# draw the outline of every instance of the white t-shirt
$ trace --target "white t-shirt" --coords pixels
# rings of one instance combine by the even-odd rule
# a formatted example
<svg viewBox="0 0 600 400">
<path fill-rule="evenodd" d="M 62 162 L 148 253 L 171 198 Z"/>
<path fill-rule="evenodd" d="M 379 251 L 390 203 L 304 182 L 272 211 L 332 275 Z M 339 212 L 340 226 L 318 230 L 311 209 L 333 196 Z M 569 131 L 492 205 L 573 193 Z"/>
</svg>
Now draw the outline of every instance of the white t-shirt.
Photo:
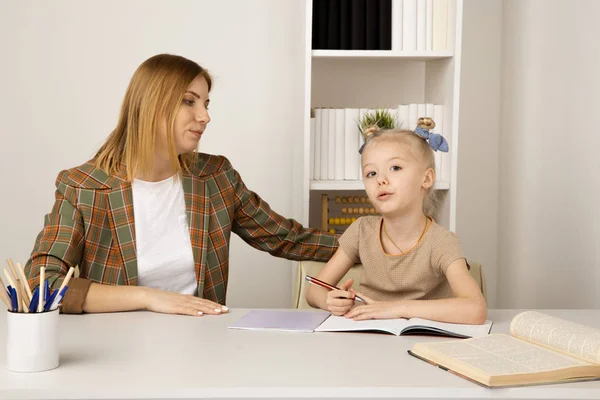
<svg viewBox="0 0 600 400">
<path fill-rule="evenodd" d="M 138 271 L 138 285 L 155 288 L 185 294 L 195 294 L 197 289 L 196 275 L 187 219 L 184 195 L 181 181 L 174 176 L 158 182 L 150 182 L 134 179 L 132 185 Z"/>
</svg>

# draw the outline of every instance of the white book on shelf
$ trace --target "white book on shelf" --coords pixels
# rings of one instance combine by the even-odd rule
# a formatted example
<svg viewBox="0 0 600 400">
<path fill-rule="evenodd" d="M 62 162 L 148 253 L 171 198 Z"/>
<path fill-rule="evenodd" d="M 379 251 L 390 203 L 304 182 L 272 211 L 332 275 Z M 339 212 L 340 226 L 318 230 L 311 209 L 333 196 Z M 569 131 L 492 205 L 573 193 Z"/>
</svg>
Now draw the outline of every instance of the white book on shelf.
<svg viewBox="0 0 600 400">
<path fill-rule="evenodd" d="M 336 116 L 335 123 L 336 130 L 335 145 L 335 180 L 344 180 L 344 168 L 345 162 L 344 158 L 345 148 L 345 109 L 335 109 Z"/>
<path fill-rule="evenodd" d="M 336 141 L 336 109 L 328 109 L 329 116 L 328 119 L 329 125 L 328 132 L 328 136 L 327 171 L 327 180 L 335 180 L 335 163 Z"/>
<path fill-rule="evenodd" d="M 315 127 L 313 160 L 314 166 L 313 173 L 311 178 L 314 180 L 320 180 L 321 164 L 321 146 L 322 116 L 322 109 L 317 107 L 314 111 L 315 119 Z"/>
<path fill-rule="evenodd" d="M 433 41 L 433 0 L 426 0 L 426 34 L 425 51 L 432 51 L 433 49 L 432 45 Z"/>
<path fill-rule="evenodd" d="M 418 115 L 418 104 L 414 103 L 410 103 L 408 106 L 408 125 L 407 129 L 411 130 L 415 130 L 419 116 Z"/>
<path fill-rule="evenodd" d="M 432 133 L 437 133 L 436 130 L 437 126 L 437 122 L 435 118 L 435 105 L 432 103 L 427 103 L 426 106 L 426 116 L 433 119 L 436 124 L 436 128 L 432 129 Z M 440 180 L 441 176 L 441 172 L 440 168 L 441 164 L 441 152 L 437 151 L 434 152 L 434 157 L 436 168 L 435 172 L 436 174 L 436 180 Z"/>
<path fill-rule="evenodd" d="M 417 0 L 417 26 L 416 49 L 418 51 L 426 51 L 426 21 L 427 17 L 426 4 L 427 0 Z"/>
<path fill-rule="evenodd" d="M 312 180 L 314 179 L 314 163 L 315 157 L 314 159 L 315 151 L 315 118 L 313 117 L 311 118 L 310 119 L 310 126 L 309 143 L 310 147 L 309 154 L 309 179 Z"/>
<path fill-rule="evenodd" d="M 436 127 L 434 128 L 434 132 L 440 134 L 444 135 L 443 128 L 443 105 L 435 104 L 434 107 L 434 113 L 433 117 L 436 124 Z"/>
<path fill-rule="evenodd" d="M 408 105 L 398 105 L 397 108 L 397 115 L 398 115 L 396 123 L 397 123 L 397 128 L 404 129 L 409 129 L 409 109 Z"/>
<path fill-rule="evenodd" d="M 417 120 L 418 122 L 418 118 L 426 117 L 426 104 L 422 103 L 424 104 L 418 104 L 417 107 L 417 111 L 418 117 L 417 115 Z"/>
<path fill-rule="evenodd" d="M 360 165 L 360 154 L 358 153 L 360 140 L 360 133 L 358 126 L 360 113 L 360 109 L 345 109 L 345 121 L 344 162 L 344 180 L 356 180 L 360 179 L 360 175 L 356 167 Z"/>
<path fill-rule="evenodd" d="M 426 103 L 425 106 L 425 112 L 423 116 L 426 117 L 432 118 L 433 120 L 434 114 L 434 104 L 432 103 Z"/>
<path fill-rule="evenodd" d="M 437 164 L 439 161 L 438 171 L 436 171 L 438 174 L 438 180 L 446 182 L 449 182 L 450 178 L 450 167 L 448 153 L 437 152 L 436 156 L 439 156 L 435 159 Z M 445 137 L 447 136 L 444 131 L 444 106 L 435 104 L 434 107 L 434 119 L 436 126 L 433 131 Z"/>
<path fill-rule="evenodd" d="M 450 147 L 450 143 L 448 143 L 449 148 L 449 152 L 441 152 L 441 162 L 443 166 L 442 169 L 442 181 L 450 183 L 451 179 L 451 160 L 453 156 Z M 450 124 L 446 123 L 444 124 L 446 131 Z M 448 135 L 443 135 L 447 141 L 448 139 Z"/>
<path fill-rule="evenodd" d="M 403 39 L 402 34 L 403 29 L 402 26 L 403 0 L 392 0 L 392 51 L 402 51 L 402 44 Z"/>
<path fill-rule="evenodd" d="M 321 130 L 321 140 L 320 175 L 320 180 L 327 180 L 328 172 L 328 156 L 329 134 L 329 109 L 324 108 L 322 109 Z"/>
<path fill-rule="evenodd" d="M 417 0 L 403 0 L 402 27 L 402 51 L 415 51 L 417 46 Z"/>
<path fill-rule="evenodd" d="M 398 115 L 397 108 L 389 108 L 387 110 L 389 114 L 394 120 L 394 127 L 396 127 Z"/>
<path fill-rule="evenodd" d="M 371 110 L 367 109 L 362 109 L 362 107 L 359 111 L 359 127 L 360 125 L 360 121 L 362 121 L 362 119 L 366 114 L 371 112 Z M 362 179 L 362 167 L 361 163 L 362 159 L 362 156 L 359 157 L 359 162 L 357 166 L 357 168 L 359 179 Z M 359 131 L 359 137 L 358 148 L 360 149 L 364 143 L 364 139 L 362 135 Z"/>
<path fill-rule="evenodd" d="M 432 47 L 434 51 L 447 50 L 447 46 L 448 4 L 448 0 L 433 0 L 433 22 Z"/>
</svg>

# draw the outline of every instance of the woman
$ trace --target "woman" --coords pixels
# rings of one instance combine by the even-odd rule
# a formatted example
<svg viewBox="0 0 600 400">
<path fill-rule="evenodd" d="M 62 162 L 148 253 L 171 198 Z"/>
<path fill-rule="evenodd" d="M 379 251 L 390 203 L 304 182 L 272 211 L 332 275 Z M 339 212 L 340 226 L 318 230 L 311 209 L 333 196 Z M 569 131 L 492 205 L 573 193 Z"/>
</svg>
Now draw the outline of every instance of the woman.
<svg viewBox="0 0 600 400">
<path fill-rule="evenodd" d="M 275 256 L 298 260 L 328 260 L 338 247 L 335 237 L 317 230 L 304 228 L 294 220 L 286 219 L 271 210 L 268 204 L 246 187 L 237 172 L 225 157 L 196 153 L 198 144 L 210 120 L 208 109 L 212 81 L 208 72 L 193 61 L 177 56 L 162 54 L 147 59 L 134 73 L 124 99 L 117 126 L 93 159 L 78 167 L 63 171 L 58 175 L 55 204 L 38 237 L 25 270 L 32 287 L 39 285 L 40 267 L 45 267 L 46 276 L 54 290 L 60 286 L 69 268 L 79 265 L 80 276 L 69 281 L 69 287 L 61 310 L 66 313 L 127 311 L 145 309 L 157 312 L 196 315 L 226 313 L 225 301 L 227 288 L 230 233 L 234 232 L 250 245 Z"/>
</svg>

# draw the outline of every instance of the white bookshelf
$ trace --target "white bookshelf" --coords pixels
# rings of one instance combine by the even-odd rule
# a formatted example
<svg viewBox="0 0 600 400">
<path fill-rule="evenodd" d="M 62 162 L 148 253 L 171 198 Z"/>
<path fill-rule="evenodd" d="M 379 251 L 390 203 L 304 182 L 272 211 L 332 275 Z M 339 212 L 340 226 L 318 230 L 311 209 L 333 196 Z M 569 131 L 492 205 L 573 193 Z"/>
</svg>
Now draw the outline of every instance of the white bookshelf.
<svg viewBox="0 0 600 400">
<path fill-rule="evenodd" d="M 376 51 L 358 50 L 312 50 L 312 0 L 306 0 L 305 78 L 304 83 L 305 100 L 302 181 L 298 183 L 302 190 L 302 224 L 314 227 L 315 214 L 320 214 L 321 210 L 315 197 L 327 192 L 334 196 L 339 192 L 365 191 L 362 181 L 311 180 L 310 173 L 311 152 L 310 133 L 310 123 L 311 109 L 320 107 L 343 108 L 392 108 L 399 104 L 420 103 L 444 104 L 443 135 L 449 141 L 450 152 L 445 156 L 444 165 L 450 172 L 444 174 L 447 179 L 441 180 L 439 176 L 435 186 L 443 200 L 438 213 L 438 222 L 452 231 L 456 229 L 456 197 L 457 177 L 456 170 L 458 151 L 458 128 L 460 75 L 462 0 L 448 0 L 447 49 L 442 51 L 402 51 L 397 49 Z"/>
</svg>

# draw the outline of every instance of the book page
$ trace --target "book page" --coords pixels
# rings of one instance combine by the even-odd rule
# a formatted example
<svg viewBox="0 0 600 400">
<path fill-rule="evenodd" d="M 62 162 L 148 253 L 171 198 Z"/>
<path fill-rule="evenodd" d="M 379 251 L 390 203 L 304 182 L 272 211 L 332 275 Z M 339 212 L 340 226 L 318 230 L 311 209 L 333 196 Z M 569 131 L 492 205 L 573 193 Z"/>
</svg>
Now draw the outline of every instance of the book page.
<svg viewBox="0 0 600 400">
<path fill-rule="evenodd" d="M 470 337 L 474 338 L 481 337 L 488 335 L 492 326 L 492 321 L 487 320 L 483 325 L 459 324 L 439 322 L 420 318 L 411 318 L 408 322 L 407 328 L 413 327 L 418 328 L 424 327 L 424 329 L 431 328 L 435 328 L 436 331 L 448 332 L 458 334 L 466 337 Z"/>
<path fill-rule="evenodd" d="M 409 320 L 403 319 L 363 320 L 357 321 L 341 316 L 336 316 L 332 315 L 319 326 L 315 331 L 318 332 L 324 332 L 328 331 L 332 332 L 339 331 L 382 331 L 391 333 L 398 336 Z"/>
<path fill-rule="evenodd" d="M 510 331 L 513 336 L 553 349 L 560 351 L 573 356 L 593 363 L 600 364 L 600 330 L 554 317 L 535 311 L 527 311 L 517 315 L 511 322 Z"/>
<path fill-rule="evenodd" d="M 436 352 L 450 358 L 455 359 L 468 366 L 482 371 L 487 375 L 491 376 L 539 372 L 557 370 L 571 367 L 591 365 L 580 360 L 503 334 L 494 334 L 481 338 L 429 343 L 422 344 L 427 348 L 432 349 Z"/>
</svg>

